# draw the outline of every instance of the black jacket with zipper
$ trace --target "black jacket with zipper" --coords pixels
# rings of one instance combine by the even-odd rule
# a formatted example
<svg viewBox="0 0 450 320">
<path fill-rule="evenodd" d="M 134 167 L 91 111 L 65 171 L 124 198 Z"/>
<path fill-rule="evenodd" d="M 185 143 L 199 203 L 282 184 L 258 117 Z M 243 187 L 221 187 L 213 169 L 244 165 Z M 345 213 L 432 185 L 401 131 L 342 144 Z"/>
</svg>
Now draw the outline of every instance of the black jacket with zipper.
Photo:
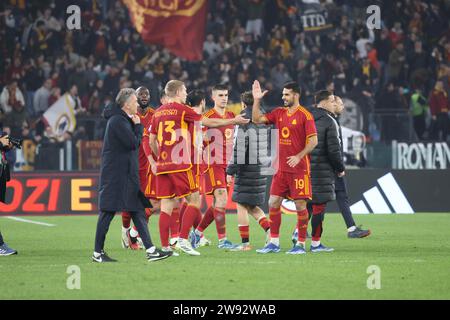
<svg viewBox="0 0 450 320">
<path fill-rule="evenodd" d="M 339 126 L 332 114 L 321 108 L 309 108 L 314 118 L 317 132 L 318 144 L 311 154 L 311 171 L 312 193 L 313 196 L 312 203 L 317 204 L 325 203 L 330 201 L 335 200 L 335 177 L 336 173 L 343 172 L 345 168 L 341 151 L 341 143 L 339 132 Z"/>
<path fill-rule="evenodd" d="M 271 174 L 270 131 L 270 127 L 265 125 L 258 125 L 251 122 L 247 124 L 238 126 L 237 125 L 232 158 L 227 168 L 227 174 L 235 177 L 234 188 L 232 195 L 232 200 L 237 203 L 252 206 L 263 206 L 266 202 L 266 193 L 267 177 Z M 248 108 L 242 112 L 245 117 L 251 119 L 251 108 Z"/>
<path fill-rule="evenodd" d="M 138 170 L 138 152 L 142 137 L 143 130 L 143 126 L 140 124 L 135 125 L 130 118 L 118 105 L 111 104 L 104 108 L 103 117 L 107 119 L 107 123 L 103 143 L 98 198 L 100 211 L 134 211 L 143 210 L 146 203 L 143 194 L 140 189 Z"/>
</svg>

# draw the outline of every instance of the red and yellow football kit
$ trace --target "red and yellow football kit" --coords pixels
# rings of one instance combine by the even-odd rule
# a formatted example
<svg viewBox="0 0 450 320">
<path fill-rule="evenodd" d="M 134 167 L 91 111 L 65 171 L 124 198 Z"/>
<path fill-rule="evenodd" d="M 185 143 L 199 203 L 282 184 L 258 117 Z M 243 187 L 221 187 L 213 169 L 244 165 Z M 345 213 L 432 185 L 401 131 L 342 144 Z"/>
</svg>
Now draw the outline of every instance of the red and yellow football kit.
<svg viewBox="0 0 450 320">
<path fill-rule="evenodd" d="M 312 192 L 310 176 L 310 155 L 305 156 L 295 167 L 290 167 L 287 163 L 288 157 L 296 155 L 305 148 L 308 138 L 317 134 L 313 116 L 304 107 L 300 106 L 295 109 L 293 113 L 289 113 L 288 108 L 284 107 L 277 108 L 265 115 L 269 123 L 274 124 L 279 131 L 278 152 L 278 170 L 273 179 L 270 194 L 293 200 L 308 199 L 312 199 Z"/>
<path fill-rule="evenodd" d="M 157 160 L 156 189 L 157 198 L 161 199 L 166 198 L 183 197 L 199 190 L 195 181 L 192 162 L 192 138 L 189 132 L 189 124 L 201 121 L 202 116 L 198 114 L 188 106 L 177 103 L 170 103 L 162 106 L 154 113 L 151 126 L 151 133 L 157 135 L 158 146 L 159 152 Z"/>
<path fill-rule="evenodd" d="M 205 173 L 204 178 L 205 194 L 212 194 L 216 189 L 225 188 L 227 187 L 226 174 L 226 169 L 232 155 L 234 135 L 234 125 L 225 126 L 208 130 L 208 135 L 210 140 L 207 145 L 207 150 L 209 159 L 208 162 L 208 169 Z M 235 116 L 233 112 L 229 111 L 225 111 L 225 113 L 222 117 L 214 108 L 202 115 L 206 118 L 233 119 Z"/>
</svg>

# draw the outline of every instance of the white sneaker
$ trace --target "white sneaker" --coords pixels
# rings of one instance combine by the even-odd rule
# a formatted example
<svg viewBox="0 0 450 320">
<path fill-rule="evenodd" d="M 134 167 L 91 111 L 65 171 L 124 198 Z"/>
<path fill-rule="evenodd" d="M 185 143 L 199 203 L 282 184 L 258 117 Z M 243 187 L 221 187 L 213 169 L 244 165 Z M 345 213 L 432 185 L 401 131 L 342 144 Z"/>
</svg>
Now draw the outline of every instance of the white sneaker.
<svg viewBox="0 0 450 320">
<path fill-rule="evenodd" d="M 145 247 L 141 238 L 141 237 L 138 236 L 137 238 L 137 242 L 140 248 L 141 249 L 145 249 Z"/>
<path fill-rule="evenodd" d="M 163 247 L 160 249 L 164 252 L 172 252 L 172 256 L 177 257 L 179 256 L 179 253 L 171 249 L 173 248 L 170 247 Z"/>
<path fill-rule="evenodd" d="M 202 238 L 201 236 L 199 243 L 199 247 L 208 246 L 212 245 L 211 244 L 211 241 L 207 239 L 207 238 L 203 236 Z"/>
<path fill-rule="evenodd" d="M 122 248 L 127 249 L 129 248 L 129 242 L 127 234 L 127 232 L 130 228 L 127 229 L 127 228 L 122 227 L 122 231 L 121 240 Z"/>
<path fill-rule="evenodd" d="M 193 249 L 189 241 L 185 239 L 180 238 L 178 242 L 180 247 L 180 250 L 186 253 L 187 254 L 195 256 L 199 256 L 200 254 L 201 253 Z"/>
<path fill-rule="evenodd" d="M 169 243 L 170 246 L 172 247 L 176 245 L 178 241 L 178 237 L 176 238 L 170 238 Z"/>
</svg>

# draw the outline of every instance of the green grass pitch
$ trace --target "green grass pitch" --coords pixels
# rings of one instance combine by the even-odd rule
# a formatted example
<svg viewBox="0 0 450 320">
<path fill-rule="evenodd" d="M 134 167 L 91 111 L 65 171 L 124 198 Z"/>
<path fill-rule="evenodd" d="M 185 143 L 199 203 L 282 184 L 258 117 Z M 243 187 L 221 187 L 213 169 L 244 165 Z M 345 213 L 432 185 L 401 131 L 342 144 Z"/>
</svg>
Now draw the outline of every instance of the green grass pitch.
<svg viewBox="0 0 450 320">
<path fill-rule="evenodd" d="M 18 256 L 0 257 L 0 299 L 253 299 L 450 299 L 450 214 L 384 215 L 356 215 L 357 222 L 371 228 L 373 234 L 367 239 L 347 239 L 345 226 L 342 217 L 336 214 L 328 214 L 325 218 L 323 244 L 336 248 L 334 253 L 307 254 L 302 256 L 291 256 L 283 253 L 291 247 L 290 235 L 295 222 L 295 216 L 283 216 L 281 235 L 282 253 L 276 254 L 260 255 L 255 252 L 225 252 L 217 249 L 215 225 L 209 227 L 205 235 L 213 241 L 213 246 L 200 248 L 201 256 L 195 257 L 183 255 L 152 263 L 145 261 L 143 250 L 135 252 L 122 249 L 120 243 L 121 219 L 117 215 L 112 224 L 106 241 L 106 251 L 120 262 L 112 264 L 94 264 L 91 260 L 97 216 L 23 217 L 31 220 L 56 224 L 52 227 L 24 223 L 0 217 L 0 226 L 8 244 L 20 251 Z M 69 290 L 66 285 L 68 277 L 67 268 L 72 265 L 80 266 L 81 274 L 81 289 Z M 250 235 L 253 248 L 260 248 L 263 244 L 265 235 L 253 219 L 250 226 Z M 368 267 L 374 265 L 380 268 L 381 289 L 368 289 L 367 281 L 370 276 L 367 272 Z M 235 242 L 239 241 L 236 215 L 227 215 L 228 238 Z M 160 244 L 157 231 L 158 216 L 151 217 L 151 230 L 155 243 Z"/>
</svg>

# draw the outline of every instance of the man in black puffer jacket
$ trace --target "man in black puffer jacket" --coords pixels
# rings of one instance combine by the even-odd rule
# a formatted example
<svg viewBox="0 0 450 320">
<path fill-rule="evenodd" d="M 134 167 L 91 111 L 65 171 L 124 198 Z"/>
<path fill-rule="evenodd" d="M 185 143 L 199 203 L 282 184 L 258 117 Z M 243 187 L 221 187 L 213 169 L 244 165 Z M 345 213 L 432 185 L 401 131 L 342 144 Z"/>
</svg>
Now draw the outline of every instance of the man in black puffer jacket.
<svg viewBox="0 0 450 320">
<path fill-rule="evenodd" d="M 267 177 L 270 173 L 271 158 L 269 145 L 270 131 L 270 127 L 264 125 L 260 125 L 250 122 L 250 123 L 238 126 L 235 131 L 236 133 L 233 150 L 233 156 L 231 161 L 227 168 L 227 181 L 230 185 L 233 175 L 235 179 L 234 188 L 232 196 L 232 200 L 237 203 L 237 214 L 239 231 L 242 239 L 242 244 L 231 251 L 246 251 L 251 250 L 249 239 L 249 214 L 255 218 L 266 233 L 266 242 L 269 236 L 269 231 L 270 227 L 269 222 L 260 206 L 266 202 L 266 193 Z M 241 113 L 245 118 L 251 118 L 253 102 L 252 92 L 248 91 L 241 95 L 241 102 L 243 109 Z"/>
<path fill-rule="evenodd" d="M 327 203 L 335 199 L 335 175 L 342 176 L 346 173 L 341 152 L 341 142 L 339 138 L 339 127 L 333 116 L 328 110 L 333 110 L 336 103 L 336 99 L 333 93 L 324 90 L 316 93 L 315 98 L 316 107 L 311 110 L 316 125 L 318 140 L 318 144 L 311 154 L 311 171 L 312 193 L 313 197 L 312 202 L 312 217 L 311 221 L 312 227 L 312 237 L 311 252 L 333 251 L 333 249 L 323 246 L 320 241 L 323 230 L 322 226 Z"/>
</svg>

